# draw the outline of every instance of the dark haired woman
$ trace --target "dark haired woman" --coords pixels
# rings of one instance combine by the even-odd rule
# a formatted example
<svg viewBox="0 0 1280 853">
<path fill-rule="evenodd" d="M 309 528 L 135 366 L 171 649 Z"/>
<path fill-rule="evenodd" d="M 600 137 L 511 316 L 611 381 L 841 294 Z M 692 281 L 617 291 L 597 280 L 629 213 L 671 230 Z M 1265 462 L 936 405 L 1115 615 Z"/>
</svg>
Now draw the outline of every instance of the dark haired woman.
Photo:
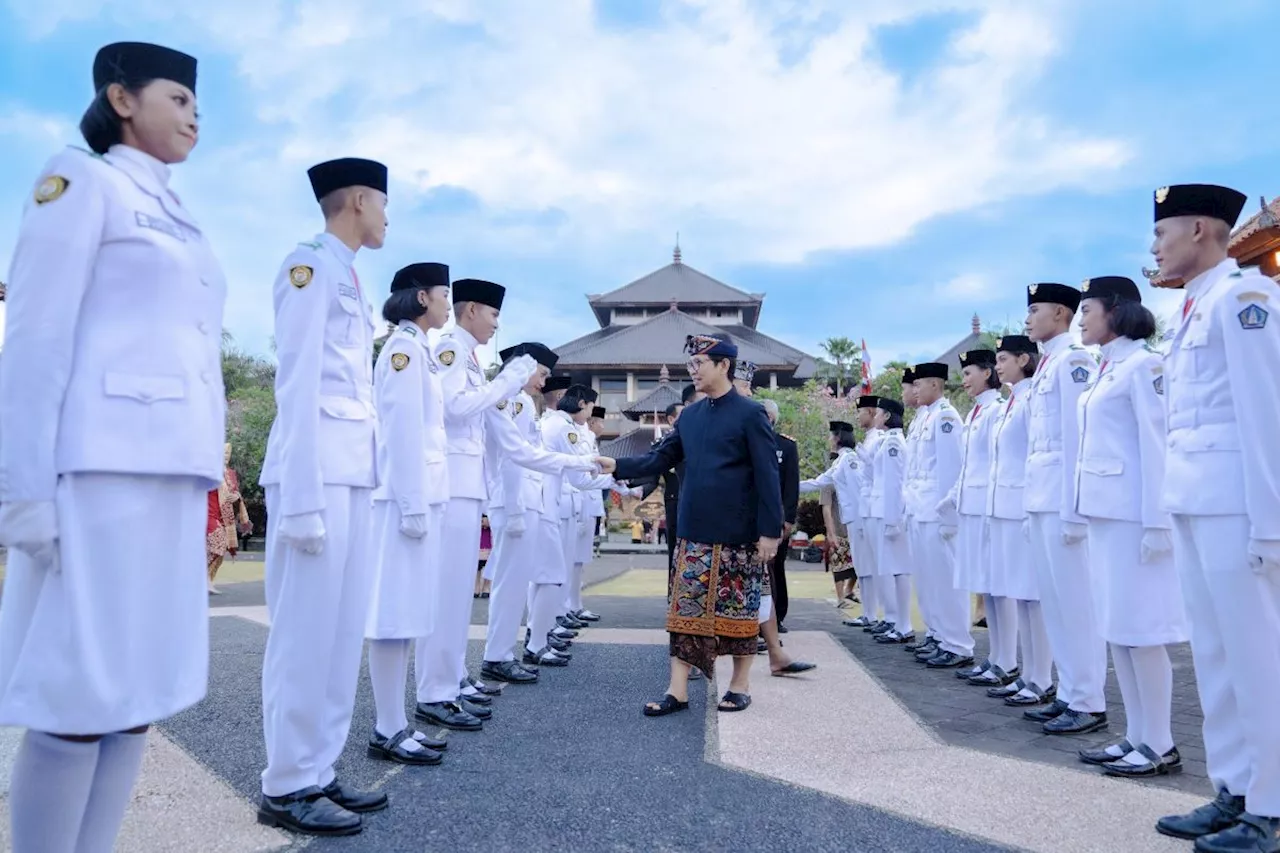
<svg viewBox="0 0 1280 853">
<path fill-rule="evenodd" d="M 1040 358 L 1036 344 L 1026 336 L 1008 335 L 997 340 L 996 370 L 1000 380 L 1011 388 L 1010 398 L 1000 406 L 991 437 L 991 463 L 986 515 L 991 548 L 990 592 L 995 610 L 1003 610 L 1005 601 L 1016 601 L 1017 616 L 1016 631 L 1022 659 L 1021 676 L 1006 686 L 988 688 L 987 694 L 1015 707 L 1030 707 L 1057 697 L 1052 680 L 1053 658 L 1040 601 L 1038 578 L 1031 560 L 1031 548 L 1023 529 L 1026 516 L 1024 497 L 1029 438 L 1028 403 L 1032 382 Z"/>
<path fill-rule="evenodd" d="M 376 722 L 367 750 L 370 757 L 411 765 L 439 764 L 443 741 L 432 741 L 409 727 L 405 706 L 405 689 L 412 641 L 428 636 L 433 627 L 435 602 L 430 593 L 437 585 L 436 574 L 442 570 L 443 521 L 449 495 L 443 391 L 437 364 L 426 338 L 429 330 L 442 328 L 449 318 L 449 269 L 444 264 L 424 263 L 407 266 L 396 273 L 382 313 L 385 320 L 397 327 L 381 349 L 374 371 L 374 399 L 379 425 L 377 444 L 378 487 L 373 491 L 373 584 L 366 630 L 370 679 L 375 700 Z"/>
<path fill-rule="evenodd" d="M 1103 765 L 1109 776 L 1154 776 L 1182 770 L 1171 732 L 1172 669 L 1166 646 L 1187 640 L 1180 583 L 1172 560 L 1171 520 L 1160 508 L 1166 447 L 1162 358 L 1144 344 L 1157 327 L 1133 280 L 1110 276 L 1091 279 L 1083 285 L 1080 322 L 1084 344 L 1102 346 L 1103 360 L 1094 383 L 1081 395 L 1078 407 L 1082 442 L 1076 481 L 1076 510 L 1088 520 L 1088 537 L 1097 626 L 1108 643 L 1126 711 L 1126 738 L 1101 749 L 1081 751 L 1081 758 L 1088 763 Z"/>
<path fill-rule="evenodd" d="M 851 555 L 849 536 L 854 535 L 856 526 L 862 525 L 863 512 L 859 474 L 860 461 L 854 451 L 856 446 L 852 424 L 844 421 L 830 421 L 829 426 L 829 449 L 836 454 L 828 469 L 814 479 L 801 481 L 799 488 L 800 493 L 820 492 L 825 487 L 834 488 L 835 501 L 838 505 L 837 530 L 829 530 L 830 567 L 836 584 L 846 581 L 852 582 L 856 577 Z M 870 577 L 861 578 L 862 586 L 863 612 L 867 619 L 849 620 L 849 624 L 866 626 L 874 615 L 875 607 Z"/>
<path fill-rule="evenodd" d="M 911 562 L 907 536 L 903 490 L 906 467 L 906 443 L 903 431 L 904 406 L 901 402 L 885 397 L 878 397 L 873 423 L 876 429 L 883 430 L 883 437 L 876 448 L 872 463 L 873 468 L 869 504 L 867 510 L 871 528 L 868 534 L 871 547 L 877 548 L 876 583 L 889 629 L 875 638 L 877 642 L 906 644 L 915 640 L 911 607 Z"/>
<path fill-rule="evenodd" d="M 104 47 L 94 60 L 95 97 L 80 126 L 94 154 L 72 147 L 52 157 L 34 186 L 17 241 L 8 293 L 8 333 L 0 375 L 0 540 L 10 548 L 0 620 L 0 724 L 28 728 L 15 762 L 10 793 L 13 848 L 18 851 L 106 850 L 112 847 L 140 768 L 148 725 L 200 702 L 207 688 L 208 644 L 205 539 L 208 492 L 222 482 L 225 405 L 219 358 L 226 281 L 199 226 L 168 187 L 171 166 L 185 160 L 198 140 L 195 58 L 154 44 L 124 43 Z"/>
</svg>

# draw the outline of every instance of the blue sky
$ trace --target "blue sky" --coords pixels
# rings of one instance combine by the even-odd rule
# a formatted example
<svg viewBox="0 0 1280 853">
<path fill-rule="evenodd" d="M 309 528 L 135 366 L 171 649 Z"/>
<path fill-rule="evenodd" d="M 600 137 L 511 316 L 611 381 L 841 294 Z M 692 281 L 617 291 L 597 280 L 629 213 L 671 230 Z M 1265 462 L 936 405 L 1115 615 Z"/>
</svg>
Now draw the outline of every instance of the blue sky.
<svg viewBox="0 0 1280 853">
<path fill-rule="evenodd" d="M 668 262 L 677 230 L 686 263 L 744 290 L 768 293 L 760 329 L 814 354 L 829 335 L 866 338 L 876 365 L 892 358 L 927 360 L 965 334 L 975 311 L 989 325 L 1021 321 L 1026 283 L 1138 272 L 1149 260 L 1151 189 L 1192 180 L 1230 184 L 1256 198 L 1280 193 L 1280 112 L 1272 108 L 1277 71 L 1272 40 L 1280 27 L 1280 5 L 1266 0 L 1150 0 L 1003 2 L 992 0 L 555 0 L 380 0 L 224 0 L 209 6 L 160 0 L 12 0 L 0 8 L 0 267 L 8 268 L 22 205 L 45 160 L 62 145 L 79 142 L 74 127 L 91 96 L 90 67 L 97 46 L 118 39 L 153 40 L 187 50 L 199 57 L 202 142 L 173 184 L 210 233 L 231 282 L 226 325 L 243 347 L 265 352 L 271 331 L 270 284 L 284 253 L 320 228 L 304 169 L 317 160 L 350 154 L 384 159 L 392 170 L 389 244 L 358 259 L 362 279 L 381 299 L 396 267 L 423 259 L 448 262 L 456 277 L 489 277 L 510 286 L 500 342 L 539 338 L 553 347 L 596 327 L 583 294 L 610 291 Z M 1177 295 L 1154 294 L 1152 305 L 1166 315 Z"/>
</svg>

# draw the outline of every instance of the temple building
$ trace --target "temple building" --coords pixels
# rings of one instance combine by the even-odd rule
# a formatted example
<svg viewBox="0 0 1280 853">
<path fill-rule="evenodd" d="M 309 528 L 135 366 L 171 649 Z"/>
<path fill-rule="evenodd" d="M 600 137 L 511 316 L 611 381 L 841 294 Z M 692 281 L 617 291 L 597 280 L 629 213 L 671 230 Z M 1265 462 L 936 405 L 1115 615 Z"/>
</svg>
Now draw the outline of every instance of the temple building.
<svg viewBox="0 0 1280 853">
<path fill-rule="evenodd" d="M 555 348 L 560 360 L 556 372 L 569 374 L 576 383 L 588 384 L 600 393 L 599 404 L 607 409 L 606 438 L 647 426 L 652 433 L 654 413 L 661 414 L 671 402 L 677 402 L 688 380 L 683 346 L 688 335 L 727 332 L 738 346 L 741 358 L 758 364 L 755 385 L 772 388 L 801 386 L 814 375 L 817 365 L 812 357 L 757 330 L 765 294 L 743 292 L 684 264 L 677 245 L 671 263 L 616 290 L 587 297 L 600 329 Z"/>
<path fill-rule="evenodd" d="M 1262 196 L 1259 211 L 1241 223 L 1232 231 L 1228 246 L 1228 254 L 1242 267 L 1258 267 L 1261 273 L 1280 282 L 1280 196 L 1268 203 Z M 1174 288 L 1181 288 L 1185 283 L 1178 279 L 1164 279 L 1159 277 L 1154 270 L 1144 270 L 1144 273 L 1154 286 Z"/>
</svg>

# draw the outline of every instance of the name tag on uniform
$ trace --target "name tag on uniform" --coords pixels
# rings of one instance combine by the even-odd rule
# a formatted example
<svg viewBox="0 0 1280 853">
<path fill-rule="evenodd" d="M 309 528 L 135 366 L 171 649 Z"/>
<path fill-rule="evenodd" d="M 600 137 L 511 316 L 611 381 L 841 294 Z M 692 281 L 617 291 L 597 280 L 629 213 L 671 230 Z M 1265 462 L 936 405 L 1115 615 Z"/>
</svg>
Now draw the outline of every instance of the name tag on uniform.
<svg viewBox="0 0 1280 853">
<path fill-rule="evenodd" d="M 135 211 L 135 221 L 138 226 L 166 234 L 182 242 L 186 242 L 187 239 L 182 229 L 176 224 L 168 220 L 152 216 L 140 211 Z"/>
<path fill-rule="evenodd" d="M 338 290 L 340 296 L 346 297 L 352 299 L 358 299 L 358 292 L 354 286 L 344 284 L 340 284 Z"/>
</svg>

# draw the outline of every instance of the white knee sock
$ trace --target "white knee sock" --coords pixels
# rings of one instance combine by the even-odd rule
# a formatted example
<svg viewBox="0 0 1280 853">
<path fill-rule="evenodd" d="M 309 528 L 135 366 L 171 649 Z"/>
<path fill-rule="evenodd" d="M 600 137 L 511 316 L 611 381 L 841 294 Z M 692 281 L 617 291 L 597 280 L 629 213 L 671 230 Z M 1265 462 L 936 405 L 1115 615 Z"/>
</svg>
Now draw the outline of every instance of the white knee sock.
<svg viewBox="0 0 1280 853">
<path fill-rule="evenodd" d="M 986 595 L 985 601 L 990 643 L 989 657 L 993 664 L 1007 673 L 1017 666 L 1018 614 L 1017 603 L 1013 599 Z"/>
<path fill-rule="evenodd" d="M 1043 691 L 1052 686 L 1052 654 L 1040 602 L 1018 600 L 1019 618 L 1019 633 L 1022 639 L 1023 658 L 1022 677 L 1026 685 L 1034 684 Z"/>
<path fill-rule="evenodd" d="M 405 705 L 405 691 L 409 660 L 410 639 L 384 639 L 370 641 L 368 647 L 368 661 L 371 684 L 375 700 L 376 718 L 375 730 L 381 737 L 390 737 L 408 728 L 408 722 Z"/>
<path fill-rule="evenodd" d="M 863 613 L 872 622 L 877 621 L 880 609 L 875 578 L 871 576 L 860 576 L 859 581 Z"/>
<path fill-rule="evenodd" d="M 892 592 L 896 599 L 896 606 L 899 616 L 898 631 L 904 635 L 914 633 L 914 622 L 911 609 L 911 580 L 910 575 L 898 575 L 893 578 L 894 583 Z"/>
<path fill-rule="evenodd" d="M 878 576 L 866 579 L 873 583 L 876 606 L 883 610 L 884 621 L 894 625 L 896 630 L 904 630 L 902 615 L 898 611 L 893 579 L 891 576 Z"/>
<path fill-rule="evenodd" d="M 581 594 L 584 570 L 584 563 L 575 563 L 570 572 L 569 582 L 567 586 L 566 603 L 570 612 L 576 612 L 583 609 L 581 599 Z"/>
<path fill-rule="evenodd" d="M 80 827 L 76 853 L 111 853 L 140 772 L 145 750 L 147 734 L 114 733 L 104 736 L 99 743 L 99 753 L 92 788 Z"/>
<path fill-rule="evenodd" d="M 1138 692 L 1141 697 L 1142 717 L 1140 725 L 1143 742 L 1161 756 L 1174 746 L 1171 729 L 1172 669 L 1166 646 L 1154 646 L 1134 647 L 1129 650 Z"/>
<path fill-rule="evenodd" d="M 1142 702 L 1143 698 L 1139 689 L 1130 647 L 1110 643 L 1111 656 L 1121 694 L 1126 716 L 1126 738 L 1132 746 L 1136 747 L 1141 744 L 1143 734 L 1141 724 L 1143 716 Z"/>
<path fill-rule="evenodd" d="M 563 604 L 563 589 L 561 584 L 537 584 L 533 608 L 530 618 L 530 626 L 527 650 L 535 654 L 541 651 L 547 644 L 546 636 L 555 626 L 555 618 Z"/>
<path fill-rule="evenodd" d="M 9 796 L 13 850 L 18 851 L 37 851 L 41 853 L 74 853 L 93 786 L 101 742 L 73 742 L 44 733 L 28 730 L 25 734 L 13 767 Z"/>
</svg>

